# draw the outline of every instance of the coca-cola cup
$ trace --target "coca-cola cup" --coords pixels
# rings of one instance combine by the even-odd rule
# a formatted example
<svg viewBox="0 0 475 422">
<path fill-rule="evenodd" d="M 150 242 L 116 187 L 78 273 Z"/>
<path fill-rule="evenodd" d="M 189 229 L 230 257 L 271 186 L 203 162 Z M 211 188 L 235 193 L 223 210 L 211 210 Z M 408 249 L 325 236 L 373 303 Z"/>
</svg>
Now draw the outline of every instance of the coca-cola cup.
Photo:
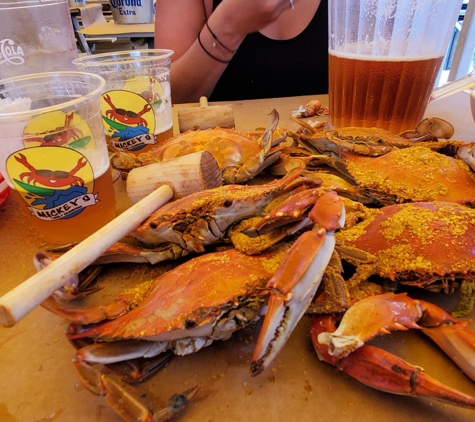
<svg viewBox="0 0 475 422">
<path fill-rule="evenodd" d="M 16 0 L 18 1 L 0 1 L 0 79 L 47 71 L 53 71 L 76 70 L 71 61 L 78 57 L 76 42 L 69 9 L 68 0 Z"/>
</svg>

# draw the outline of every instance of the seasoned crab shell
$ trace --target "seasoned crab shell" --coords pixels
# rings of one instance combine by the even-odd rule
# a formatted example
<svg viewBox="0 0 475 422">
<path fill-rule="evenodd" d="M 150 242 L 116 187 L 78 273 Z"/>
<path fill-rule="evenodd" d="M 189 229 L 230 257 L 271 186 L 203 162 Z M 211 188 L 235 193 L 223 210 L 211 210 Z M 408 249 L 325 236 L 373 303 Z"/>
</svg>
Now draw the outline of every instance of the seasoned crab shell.
<svg viewBox="0 0 475 422">
<path fill-rule="evenodd" d="M 436 291 L 444 290 L 449 291 L 455 280 L 473 280 L 475 276 L 475 210 L 451 202 L 421 202 L 387 206 L 377 210 L 372 210 L 372 217 L 346 230 L 342 230 L 336 236 L 340 246 L 356 249 L 374 255 L 376 259 L 375 274 L 399 282 Z"/>
<path fill-rule="evenodd" d="M 346 169 L 360 187 L 375 196 L 384 204 L 397 202 L 438 201 L 450 201 L 469 205 L 475 203 L 475 179 L 473 173 L 464 161 L 438 153 L 422 146 L 396 150 L 379 157 L 368 157 L 344 152 L 340 152 L 344 159 Z"/>
</svg>

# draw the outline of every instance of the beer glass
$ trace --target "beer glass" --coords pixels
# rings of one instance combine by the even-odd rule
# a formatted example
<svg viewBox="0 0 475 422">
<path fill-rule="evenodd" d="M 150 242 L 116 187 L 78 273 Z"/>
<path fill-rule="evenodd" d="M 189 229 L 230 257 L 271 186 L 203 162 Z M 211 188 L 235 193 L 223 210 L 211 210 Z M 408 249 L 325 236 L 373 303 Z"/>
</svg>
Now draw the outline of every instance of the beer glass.
<svg viewBox="0 0 475 422">
<path fill-rule="evenodd" d="M 377 127 L 397 133 L 415 128 L 422 119 L 432 91 L 462 4 L 461 0 L 329 0 L 329 94 L 330 124 L 336 128 L 348 126 Z"/>
<path fill-rule="evenodd" d="M 100 96 L 105 84 L 104 79 L 97 75 L 79 72 L 60 72 L 27 75 L 3 80 L 0 92 L 0 171 L 8 184 L 16 194 L 19 203 L 30 223 L 47 242 L 61 244 L 81 241 L 99 229 L 115 217 L 115 198 L 107 146 L 103 131 L 100 109 Z"/>
<path fill-rule="evenodd" d="M 170 69 L 172 50 L 150 49 L 115 52 L 81 57 L 73 61 L 79 70 L 94 73 L 104 77 L 106 84 L 102 97 L 102 114 L 106 138 L 112 150 L 136 153 L 141 153 L 153 148 L 158 144 L 171 137 L 173 133 L 173 126 L 170 81 Z"/>
</svg>

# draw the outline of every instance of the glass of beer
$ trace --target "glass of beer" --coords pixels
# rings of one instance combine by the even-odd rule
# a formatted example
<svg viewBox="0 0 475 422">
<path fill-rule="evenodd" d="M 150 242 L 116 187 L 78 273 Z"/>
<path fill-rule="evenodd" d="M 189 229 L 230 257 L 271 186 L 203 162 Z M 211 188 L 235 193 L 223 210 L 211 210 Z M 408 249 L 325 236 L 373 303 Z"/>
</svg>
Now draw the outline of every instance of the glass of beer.
<svg viewBox="0 0 475 422">
<path fill-rule="evenodd" d="M 79 70 L 98 74 L 106 79 L 106 86 L 102 96 L 102 103 L 101 110 L 106 138 L 111 149 L 117 151 L 123 151 L 137 154 L 152 149 L 173 135 L 173 126 L 170 81 L 170 69 L 172 50 L 156 49 L 136 50 L 99 54 L 90 56 L 83 56 L 73 61 Z"/>
<path fill-rule="evenodd" d="M 102 125 L 100 97 L 106 82 L 101 76 L 82 72 L 66 71 L 54 73 L 50 72 L 21 76 L 2 80 L 0 91 L 0 171 L 8 184 L 15 192 L 19 203 L 30 223 L 47 242 L 55 244 L 66 244 L 83 240 L 115 217 L 115 196 L 110 168 L 109 155 Z"/>
<path fill-rule="evenodd" d="M 422 119 L 433 89 L 462 5 L 462 0 L 330 0 L 329 17 L 329 104 L 331 125 L 336 128 L 351 126 L 378 127 L 397 134 L 405 130 L 413 130 Z"/>
</svg>

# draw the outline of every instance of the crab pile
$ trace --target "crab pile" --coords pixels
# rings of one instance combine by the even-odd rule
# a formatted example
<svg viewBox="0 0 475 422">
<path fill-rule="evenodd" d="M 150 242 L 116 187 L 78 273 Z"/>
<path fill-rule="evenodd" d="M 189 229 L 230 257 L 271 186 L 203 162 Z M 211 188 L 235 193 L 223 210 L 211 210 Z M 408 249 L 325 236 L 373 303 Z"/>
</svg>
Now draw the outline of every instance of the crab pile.
<svg viewBox="0 0 475 422">
<path fill-rule="evenodd" d="M 318 357 L 370 386 L 399 394 L 420 395 L 475 409 L 474 398 L 438 383 L 419 368 L 364 343 L 391 330 L 419 329 L 434 340 L 473 379 L 474 335 L 459 318 L 471 311 L 474 298 L 475 256 L 475 190 L 472 145 L 458 141 L 437 139 L 451 136 L 447 123 L 434 118 L 397 137 L 383 131 L 353 128 L 324 132 L 322 128 L 291 133 L 295 143 L 275 148 L 276 112 L 249 158 L 238 157 L 239 166 L 230 162 L 237 147 L 227 147 L 229 133 L 219 129 L 181 135 L 145 157 L 116 157 L 116 166 L 136 166 L 204 148 L 214 149 L 227 185 L 186 197 L 163 206 L 96 262 L 98 266 L 120 260 L 153 264 L 179 259 L 178 264 L 168 272 L 130 291 L 124 291 L 112 303 L 86 308 L 68 306 L 67 299 L 78 290 L 77 280 L 72 280 L 42 306 L 71 321 L 67 336 L 78 349 L 73 361 L 79 379 L 92 393 L 104 395 L 109 403 L 125 420 L 164 420 L 179 411 L 198 392 L 198 385 L 172 398 L 165 407 L 151 412 L 142 402 L 119 386 L 102 368 L 121 372 L 123 379 L 136 382 L 151 376 L 174 354 L 183 355 L 196 352 L 217 340 L 225 340 L 266 313 L 249 371 L 254 376 L 266 370 L 305 313 L 313 314 L 311 337 Z M 461 290 L 458 318 L 424 301 L 411 299 L 404 293 L 392 293 L 407 286 L 448 293 Z M 265 170 L 276 176 L 269 184 L 241 184 Z M 55 257 L 53 253 L 36 255 L 39 269 Z M 233 131 L 232 136 L 241 146 L 254 140 Z M 131 361 L 148 362 L 142 365 L 119 365 Z"/>
</svg>

